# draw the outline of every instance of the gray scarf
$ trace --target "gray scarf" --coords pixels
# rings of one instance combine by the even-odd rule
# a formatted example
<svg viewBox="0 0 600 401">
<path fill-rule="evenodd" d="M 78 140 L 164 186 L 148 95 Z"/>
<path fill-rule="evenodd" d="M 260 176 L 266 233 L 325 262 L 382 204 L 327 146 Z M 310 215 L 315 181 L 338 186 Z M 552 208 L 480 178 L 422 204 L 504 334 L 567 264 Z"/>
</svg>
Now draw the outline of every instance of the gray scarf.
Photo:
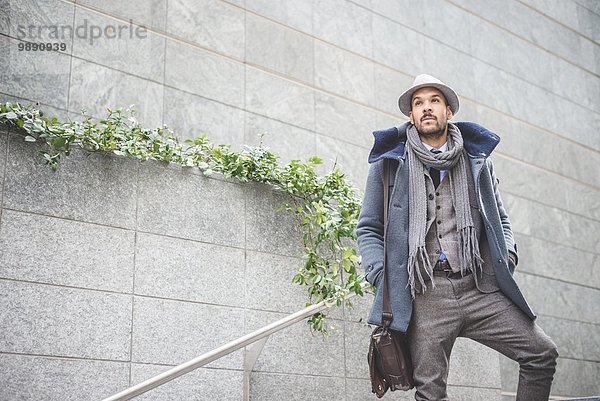
<svg viewBox="0 0 600 401">
<path fill-rule="evenodd" d="M 433 275 L 433 267 L 426 250 L 427 206 L 426 188 L 424 179 L 425 169 L 431 167 L 441 170 L 449 170 L 450 186 L 453 204 L 455 210 L 457 231 L 459 240 L 459 260 L 462 275 L 467 269 L 473 273 L 477 282 L 477 271 L 482 272 L 482 261 L 479 250 L 477 235 L 472 218 L 469 197 L 466 158 L 463 151 L 463 139 L 459 130 L 454 124 L 448 123 L 448 152 L 434 154 L 425 148 L 414 125 L 410 125 L 407 131 L 407 152 L 409 172 L 409 251 L 408 268 L 409 282 L 413 299 L 415 295 L 415 275 L 417 276 L 424 292 L 427 288 L 422 272 L 423 270 L 429 276 L 434 288 Z"/>
</svg>

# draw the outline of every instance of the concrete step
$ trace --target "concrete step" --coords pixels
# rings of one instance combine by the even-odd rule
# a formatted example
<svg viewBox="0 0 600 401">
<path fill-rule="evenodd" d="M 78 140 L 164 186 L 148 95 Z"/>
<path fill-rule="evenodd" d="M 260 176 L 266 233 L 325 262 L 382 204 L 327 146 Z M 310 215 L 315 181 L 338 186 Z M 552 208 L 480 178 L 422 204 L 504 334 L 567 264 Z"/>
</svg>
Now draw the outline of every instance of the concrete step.
<svg viewBox="0 0 600 401">
<path fill-rule="evenodd" d="M 591 396 L 593 397 L 577 398 L 563 398 L 560 400 L 567 401 L 600 401 L 600 396 Z"/>
<path fill-rule="evenodd" d="M 600 401 L 600 394 L 599 396 L 583 397 L 573 398 L 569 398 L 557 396 L 552 396 L 550 397 L 550 401 Z M 515 399 L 515 394 L 509 394 L 503 393 L 503 401 L 514 401 Z"/>
</svg>

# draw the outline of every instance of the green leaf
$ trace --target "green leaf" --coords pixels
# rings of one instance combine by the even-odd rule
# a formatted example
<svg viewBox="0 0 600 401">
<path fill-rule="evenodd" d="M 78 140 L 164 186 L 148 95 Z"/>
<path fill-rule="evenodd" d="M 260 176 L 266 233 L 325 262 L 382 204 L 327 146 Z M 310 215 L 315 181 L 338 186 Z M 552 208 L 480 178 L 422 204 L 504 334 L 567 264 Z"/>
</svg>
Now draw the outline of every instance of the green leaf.
<svg viewBox="0 0 600 401">
<path fill-rule="evenodd" d="M 55 148 L 61 148 L 65 145 L 66 141 L 66 138 L 60 137 L 53 139 L 52 143 Z"/>
</svg>

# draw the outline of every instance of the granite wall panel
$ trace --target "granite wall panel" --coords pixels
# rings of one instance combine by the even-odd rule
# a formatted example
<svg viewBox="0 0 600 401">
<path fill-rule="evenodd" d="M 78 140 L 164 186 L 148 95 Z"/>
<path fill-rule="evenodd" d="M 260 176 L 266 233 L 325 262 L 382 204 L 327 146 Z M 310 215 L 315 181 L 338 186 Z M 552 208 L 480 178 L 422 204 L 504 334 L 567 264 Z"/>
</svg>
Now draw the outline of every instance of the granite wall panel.
<svg viewBox="0 0 600 401">
<path fill-rule="evenodd" d="M 55 0 L 24 0 L 16 2 L 12 1 L 7 2 L 3 2 L 3 8 L 9 27 L 7 34 L 19 40 L 35 43 L 45 43 L 49 42 L 58 43 L 64 43 L 67 48 L 64 52 L 70 55 L 72 46 L 72 38 L 69 34 L 69 29 L 73 27 L 73 19 L 75 11 L 75 5 Z"/>
<path fill-rule="evenodd" d="M 10 33 L 10 28 L 9 15 L 11 7 L 10 3 L 8 1 L 4 0 L 5 1 L 0 2 L 0 10 L 2 11 L 0 14 L 0 32 L 4 35 L 9 35 Z"/>
<path fill-rule="evenodd" d="M 128 108 L 133 105 L 136 111 L 136 117 L 145 128 L 154 128 L 162 126 L 163 98 L 164 87 L 159 83 L 90 62 L 74 58 L 72 62 L 69 90 L 69 111 L 77 115 L 75 119 L 82 120 L 80 113 L 83 108 L 89 116 L 105 119 L 108 115 L 107 109 Z"/>
<path fill-rule="evenodd" d="M 373 59 L 390 67 L 412 76 L 415 76 L 423 71 L 429 71 L 430 65 L 424 66 L 424 60 L 420 57 L 406 57 L 407 54 L 421 54 L 428 39 L 403 25 L 397 23 L 378 14 L 373 14 Z M 398 41 L 397 38 L 404 38 Z"/>
<path fill-rule="evenodd" d="M 408 74 L 401 73 L 394 69 L 389 67 L 376 64 L 374 67 L 374 79 L 375 105 L 376 109 L 386 112 L 391 116 L 395 116 L 400 114 L 398 107 L 398 98 L 405 88 L 410 87 L 414 78 Z M 383 127 L 381 124 L 376 126 Z"/>
<path fill-rule="evenodd" d="M 417 7 L 399 7 L 396 1 L 382 1 L 374 7 L 380 14 L 429 37 L 433 37 L 445 49 L 449 49 L 453 53 L 462 53 L 491 65 L 513 76 L 541 87 L 547 87 L 548 81 L 556 84 L 550 87 L 557 95 L 564 96 L 575 102 L 579 102 L 582 98 L 593 99 L 598 98 L 598 88 L 593 76 L 597 71 L 597 66 L 593 65 L 594 45 L 550 20 L 545 24 L 530 25 L 531 18 L 544 18 L 530 8 L 512 1 L 497 5 L 479 4 L 473 8 L 470 1 L 458 2 L 458 7 L 452 2 L 427 1 L 429 6 Z M 548 43 L 554 37 L 550 52 L 538 44 L 541 40 L 527 38 L 531 34 L 544 37 L 541 41 Z M 474 9 L 485 9 L 485 13 L 493 15 L 491 24 L 488 19 L 480 19 L 478 15 L 473 13 Z M 553 50 L 562 47 L 568 54 L 563 51 L 563 56 L 567 61 L 557 57 Z M 571 79 L 582 73 L 586 75 L 591 84 L 587 85 L 582 84 L 587 80 Z M 560 73 L 567 85 L 558 84 L 561 80 L 554 74 Z M 571 60 L 584 63 L 585 72 Z M 444 50 L 437 48 L 437 57 L 444 58 L 439 52 Z M 562 29 L 569 33 L 562 36 L 558 33 Z M 514 32 L 527 31 L 525 37 Z M 447 71 L 451 66 L 445 66 L 443 70 Z M 586 104 L 597 111 L 591 103 Z M 550 33 L 556 27 L 559 31 Z"/>
<path fill-rule="evenodd" d="M 346 321 L 356 323 L 361 322 L 366 324 L 369 311 L 370 311 L 374 298 L 374 293 L 370 290 L 365 292 L 364 297 L 356 296 L 350 300 L 352 307 L 344 307 L 344 318 Z M 363 269 L 360 273 L 364 273 Z"/>
<path fill-rule="evenodd" d="M 583 360 L 577 360 L 565 358 L 558 360 L 556 378 L 553 387 L 553 391 L 557 394 L 564 394 L 568 396 L 575 396 L 579 397 L 588 396 L 598 396 L 600 393 L 600 385 L 597 379 L 600 374 L 600 363 Z"/>
<path fill-rule="evenodd" d="M 488 390 L 496 389 L 499 391 L 501 387 L 501 381 L 498 373 L 500 368 L 499 363 L 499 356 L 497 352 L 483 345 L 465 338 L 459 338 L 455 343 L 450 360 L 450 366 L 456 367 L 460 365 L 461 369 L 450 369 L 450 373 L 448 377 L 448 383 L 455 386 L 476 387 L 482 387 Z M 457 397 L 459 393 L 457 390 Z"/>
<path fill-rule="evenodd" d="M 518 276 L 517 279 L 528 301 L 538 314 L 596 324 L 600 324 L 600 293 L 597 289 L 561 282 L 563 281 L 553 280 L 524 273 Z M 544 288 L 546 291 L 539 291 L 538 288 Z"/>
<path fill-rule="evenodd" d="M 474 82 L 478 82 L 476 94 L 476 99 L 492 108 L 528 122 L 532 124 L 554 132 L 560 135 L 596 150 L 600 148 L 600 139 L 596 136 L 590 135 L 600 118 L 598 113 L 593 112 L 579 104 L 574 103 L 546 90 L 514 77 L 507 73 L 479 60 L 473 60 Z M 560 116 L 579 114 L 588 115 L 587 119 L 580 120 L 574 119 L 561 119 Z M 561 113 L 548 113 L 548 109 L 561 110 Z M 531 99 L 544 99 L 544 102 L 532 102 Z"/>
<path fill-rule="evenodd" d="M 344 393 L 344 379 L 337 377 L 326 377 L 318 376 L 282 374 L 256 372 L 251 376 L 250 393 L 250 400 L 255 401 L 276 401 L 284 399 L 291 401 L 311 400 L 320 401 L 339 399 L 340 395 Z"/>
<path fill-rule="evenodd" d="M 557 367 L 552 389 L 552 393 L 562 397 L 576 398 L 593 396 L 597 396 L 600 392 L 596 379 L 600 370 L 600 365 L 596 362 L 591 362 L 566 358 L 558 358 Z M 515 393 L 517 388 L 519 367 L 517 363 L 502 357 L 501 361 L 502 373 L 503 390 Z"/>
<path fill-rule="evenodd" d="M 508 192 L 521 197 L 553 207 L 580 215 L 586 218 L 596 220 L 600 220 L 600 200 L 597 195 L 597 191 L 593 187 L 527 164 L 518 162 L 512 159 L 500 155 L 494 158 L 494 170 L 497 176 L 501 181 L 501 188 L 503 192 Z"/>
<path fill-rule="evenodd" d="M 594 44 L 566 26 L 547 16 L 544 12 L 528 6 L 527 2 L 511 1 L 500 3 L 483 3 L 473 0 L 459 0 L 453 2 L 464 9 L 475 13 L 479 16 L 498 25 L 512 33 L 546 50 L 559 55 L 563 58 L 580 65 L 597 73 L 599 68 L 593 61 L 593 54 Z M 536 19 L 542 23 L 532 25 L 531 21 Z M 576 18 L 578 26 L 584 19 Z M 573 7 L 567 2 L 563 2 L 565 7 Z"/>
<path fill-rule="evenodd" d="M 136 0 L 125 2 L 117 0 L 81 0 L 77 3 L 127 21 L 131 20 L 135 23 L 145 27 L 165 31 L 167 11 L 167 0 Z"/>
<path fill-rule="evenodd" d="M 183 300 L 240 307 L 244 307 L 244 284 L 245 280 L 244 251 L 238 248 L 233 248 L 162 236 L 152 234 L 138 233 L 136 244 L 136 252 L 135 293 L 160 298 Z"/>
<path fill-rule="evenodd" d="M 9 95 L 25 99 L 32 103 L 42 103 L 61 109 L 67 109 L 69 88 L 70 65 L 71 61 L 68 55 L 60 52 L 34 51 L 19 50 L 19 44 L 24 42 L 5 36 L 0 36 L 0 49 L 3 55 L 2 59 L 2 72 L 0 72 L 0 92 Z"/>
<path fill-rule="evenodd" d="M 244 108 L 244 66 L 240 63 L 193 46 L 188 44 L 169 39 L 166 46 L 165 86 L 174 88 L 237 107 Z"/>
<path fill-rule="evenodd" d="M 376 125 L 377 129 L 384 129 L 389 128 L 393 126 L 398 126 L 407 121 L 408 121 L 408 117 L 404 117 L 396 118 L 389 114 L 386 114 L 379 112 L 376 115 Z"/>
<path fill-rule="evenodd" d="M 135 222 L 137 163 L 128 158 L 95 154 L 89 155 L 78 149 L 74 149 L 70 156 L 61 159 L 59 168 L 55 173 L 44 163 L 44 159 L 37 153 L 41 146 L 25 142 L 21 135 L 11 135 L 9 139 L 9 149 L 4 187 L 3 207 L 16 210 L 72 219 L 124 228 L 134 228 Z"/>
<path fill-rule="evenodd" d="M 246 198 L 246 249 L 301 258 L 303 246 L 302 234 L 292 213 L 281 209 L 283 205 L 290 202 L 288 196 L 262 184 L 250 184 L 245 188 Z"/>
<path fill-rule="evenodd" d="M 65 43 L 68 49 L 65 53 L 70 54 L 72 40 L 68 32 L 68 28 L 63 28 L 72 26 L 75 9 L 75 5 L 53 0 L 40 0 L 38 1 L 28 0 L 16 2 L 9 2 L 3 6 L 9 27 L 7 34 L 14 38 L 26 41 L 39 43 L 60 40 L 60 43 Z"/>
<path fill-rule="evenodd" d="M 597 273 L 600 261 L 598 255 L 588 250 L 581 250 L 567 245 L 550 242 L 546 240 L 527 235 L 516 233 L 516 239 L 519 249 L 519 264 L 517 272 L 525 272 L 544 277 L 597 288 L 600 286 L 600 278 Z"/>
<path fill-rule="evenodd" d="M 596 254 L 600 253 L 600 245 L 595 239 L 600 231 L 600 225 L 598 221 L 589 219 L 571 212 L 540 204 L 505 192 L 502 198 L 511 217 L 512 227 L 514 231 L 528 235 L 532 235 L 538 238 L 547 240 L 551 242 L 570 246 L 583 251 L 592 252 Z"/>
<path fill-rule="evenodd" d="M 317 41 L 314 50 L 314 78 L 316 86 L 358 103 L 370 106 L 374 106 L 374 83 L 373 64 L 369 60 L 333 46 Z"/>
<path fill-rule="evenodd" d="M 316 151 L 316 135 L 313 131 L 302 128 L 273 119 L 268 118 L 251 112 L 245 112 L 245 135 L 244 143 L 251 146 L 262 146 L 267 148 L 280 157 L 280 164 L 287 163 L 294 159 L 307 159 L 315 155 Z"/>
<path fill-rule="evenodd" d="M 599 18 L 585 11 L 583 6 L 577 2 L 573 1 L 568 2 L 564 2 L 556 0 L 549 1 L 537 0 L 525 0 L 524 3 L 540 13 L 576 30 L 581 35 L 593 40 L 598 41 L 599 36 L 597 29 L 589 29 L 588 20 Z"/>
<path fill-rule="evenodd" d="M 245 0 L 245 7 L 253 12 L 283 24 L 294 28 L 304 33 L 313 34 L 313 13 L 314 5 L 312 1 L 280 2 L 273 2 L 269 0 Z"/>
<path fill-rule="evenodd" d="M 244 139 L 244 111 L 238 108 L 184 91 L 166 87 L 164 105 L 164 124 L 174 131 L 175 135 L 183 139 L 192 139 L 206 134 L 208 140 L 217 145 L 222 144 L 231 145 L 235 149 L 240 149 Z"/>
<path fill-rule="evenodd" d="M 168 2 L 166 29 L 169 34 L 188 42 L 240 60 L 244 60 L 244 50 L 245 30 L 244 21 L 245 13 L 240 8 L 218 0 L 203 0 L 199 1 L 185 0 L 177 0 Z"/>
<path fill-rule="evenodd" d="M 0 315 L 0 325 L 3 335 L 0 339 L 0 352 L 122 361 L 128 360 L 131 329 L 131 296 L 112 293 L 14 281 L 2 279 L 0 283 L 0 298 L 6 310 Z"/>
<path fill-rule="evenodd" d="M 181 168 L 157 162 L 153 162 L 140 171 L 139 196 L 137 207 L 137 226 L 139 230 L 157 234 L 218 244 L 239 247 L 244 245 L 245 224 L 244 219 L 245 208 L 242 186 L 219 179 L 208 178 L 198 174 L 199 170 L 190 168 Z M 213 206 L 220 205 L 219 209 Z"/>
<path fill-rule="evenodd" d="M 346 101 L 334 96 L 318 93 L 315 95 L 316 130 L 318 134 L 348 142 L 366 148 L 370 148 L 373 143 L 372 131 L 376 130 L 376 114 L 372 109 L 358 105 L 352 102 Z"/>
<path fill-rule="evenodd" d="M 247 278 L 245 287 L 246 307 L 252 309 L 291 313 L 298 311 L 307 300 L 307 295 L 303 288 L 292 282 L 293 277 L 302 265 L 302 260 L 296 257 L 284 256 L 260 252 L 246 251 L 246 269 L 245 274 Z"/>
<path fill-rule="evenodd" d="M 314 38 L 249 12 L 246 17 L 246 63 L 259 66 L 307 83 L 313 83 L 314 69 Z"/>
<path fill-rule="evenodd" d="M 246 91 L 245 106 L 248 111 L 287 123 L 309 130 L 314 130 L 315 123 L 314 110 L 314 91 L 308 87 L 286 80 L 251 67 L 246 67 Z"/>
<path fill-rule="evenodd" d="M 314 35 L 323 39 L 340 47 L 365 56 L 371 57 L 373 53 L 373 21 L 371 12 L 351 2 L 343 0 L 318 0 L 314 2 L 313 17 L 313 31 Z M 353 29 L 346 29 L 351 26 Z"/>
<path fill-rule="evenodd" d="M 134 301 L 133 318 L 133 326 L 135 330 L 132 335 L 131 361 L 136 363 L 149 364 L 174 365 L 186 362 L 239 337 L 244 331 L 244 314 L 242 310 L 218 305 L 212 305 L 167 299 L 161 299 L 136 296 Z M 210 364 L 211 367 L 242 369 L 242 353 L 238 351 Z"/>
<path fill-rule="evenodd" d="M 345 369 L 345 376 L 348 378 L 356 378 L 360 379 L 369 378 L 369 367 L 366 361 L 370 338 L 370 335 L 374 327 L 367 326 L 365 318 L 365 322 L 351 321 L 346 321 L 344 327 L 345 335 L 344 335 Z"/>
<path fill-rule="evenodd" d="M 301 375 L 312 375 L 344 378 L 344 343 L 343 322 L 331 322 L 339 328 L 335 331 L 331 331 L 329 336 L 325 337 L 311 332 L 308 326 L 304 324 L 296 324 L 271 335 L 264 347 L 260 356 L 256 362 L 254 370 L 258 372 L 273 373 L 283 373 Z M 246 331 L 250 332 L 287 316 L 283 314 L 263 311 L 252 311 L 248 310 L 245 314 Z"/>
<path fill-rule="evenodd" d="M 33 214 L 4 210 L 0 227 L 0 277 L 9 279 L 112 291 L 130 293 L 133 287 L 134 235 L 132 231 Z"/>
<path fill-rule="evenodd" d="M 95 63 L 151 81 L 159 83 L 163 82 L 165 62 L 165 38 L 154 33 L 142 25 L 133 24 L 129 16 L 125 22 L 120 18 L 115 18 L 79 7 L 76 11 L 74 23 L 76 27 L 84 27 L 89 26 L 90 35 L 74 37 L 73 52 L 74 57 Z M 146 8 L 137 6 L 137 10 L 149 10 Z M 127 6 L 117 6 L 123 8 Z"/>
<path fill-rule="evenodd" d="M 597 180 L 595 173 L 596 167 L 600 162 L 600 154 L 592 149 L 583 147 L 565 138 L 559 137 L 544 127 L 537 127 L 472 101 L 463 99 L 460 113 L 457 121 L 470 120 L 478 122 L 499 135 L 501 140 L 496 152 L 555 173 L 580 181 L 584 184 L 594 186 Z"/>
<path fill-rule="evenodd" d="M 52 400 L 73 401 L 97 399 L 103 399 L 116 393 L 127 387 L 128 383 L 129 369 L 128 364 L 121 362 L 102 361 L 56 358 L 22 355 L 0 354 L 0 380 L 2 384 L 0 388 L 0 399 L 7 400 Z"/>
<path fill-rule="evenodd" d="M 346 178 L 351 186 L 361 189 L 365 187 L 368 170 L 366 170 L 369 151 L 367 148 L 357 146 L 347 142 L 322 135 L 317 135 L 317 155 L 323 159 L 324 163 L 318 170 L 321 174 L 325 174 L 331 171 L 336 166 L 346 173 Z"/>
</svg>

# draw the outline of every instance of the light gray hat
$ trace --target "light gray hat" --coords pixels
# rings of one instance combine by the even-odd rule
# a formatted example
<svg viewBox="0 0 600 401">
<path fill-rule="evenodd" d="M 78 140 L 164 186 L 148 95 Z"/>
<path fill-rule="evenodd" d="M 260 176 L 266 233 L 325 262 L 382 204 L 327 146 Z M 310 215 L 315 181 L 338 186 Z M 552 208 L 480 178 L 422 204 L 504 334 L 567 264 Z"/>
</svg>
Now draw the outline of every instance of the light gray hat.
<svg viewBox="0 0 600 401">
<path fill-rule="evenodd" d="M 415 79 L 411 87 L 401 94 L 398 100 L 399 109 L 408 117 L 412 108 L 411 105 L 413 93 L 419 89 L 425 87 L 433 87 L 439 90 L 443 93 L 450 108 L 453 114 L 457 114 L 460 105 L 458 96 L 454 90 L 435 77 L 425 74 L 420 74 Z"/>
</svg>

